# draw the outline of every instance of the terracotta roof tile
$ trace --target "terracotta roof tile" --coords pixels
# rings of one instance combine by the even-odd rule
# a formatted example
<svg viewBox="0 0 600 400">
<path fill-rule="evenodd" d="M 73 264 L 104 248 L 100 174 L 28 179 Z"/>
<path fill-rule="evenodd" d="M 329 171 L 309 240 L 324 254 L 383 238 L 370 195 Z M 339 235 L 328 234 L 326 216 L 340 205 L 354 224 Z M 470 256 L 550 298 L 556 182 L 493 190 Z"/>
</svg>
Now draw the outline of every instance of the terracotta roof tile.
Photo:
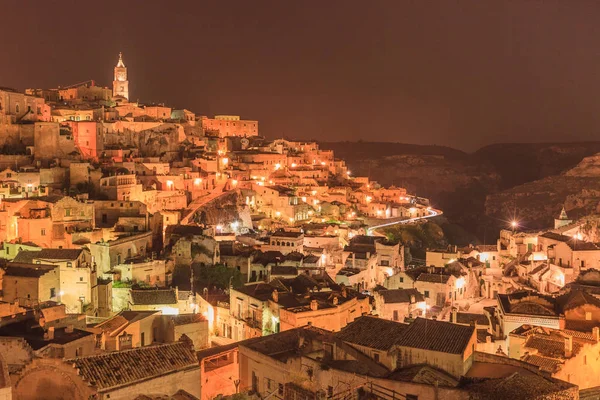
<svg viewBox="0 0 600 400">
<path fill-rule="evenodd" d="M 388 350 L 398 341 L 403 331 L 407 329 L 408 325 L 403 323 L 396 322 L 369 316 L 364 316 L 357 319 L 337 333 L 336 337 L 343 341 L 358 345 L 383 350 Z"/>
<path fill-rule="evenodd" d="M 161 289 L 157 290 L 153 289 L 146 289 L 144 290 L 131 290 L 132 301 L 134 305 L 152 305 L 173 304 L 177 304 L 178 302 L 174 289 Z"/>
<path fill-rule="evenodd" d="M 475 333 L 475 327 L 460 325 L 447 322 L 418 318 L 404 330 L 397 343 L 398 346 L 415 348 L 454 354 L 458 354 L 462 353 Z"/>
<path fill-rule="evenodd" d="M 76 368 L 84 379 L 102 391 L 119 386 L 126 386 L 152 378 L 165 375 L 185 369 L 199 368 L 198 360 L 195 352 L 187 342 L 177 342 L 173 343 L 155 346 L 150 346 L 98 355 L 65 360 Z"/>
</svg>

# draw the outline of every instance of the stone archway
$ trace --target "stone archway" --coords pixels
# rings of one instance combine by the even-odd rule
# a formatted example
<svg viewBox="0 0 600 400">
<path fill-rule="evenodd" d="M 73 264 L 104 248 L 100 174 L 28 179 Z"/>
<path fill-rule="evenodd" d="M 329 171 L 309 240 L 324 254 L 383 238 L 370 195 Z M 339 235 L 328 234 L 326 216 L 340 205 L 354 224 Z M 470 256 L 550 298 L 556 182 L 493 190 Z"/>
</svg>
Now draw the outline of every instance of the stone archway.
<svg viewBox="0 0 600 400">
<path fill-rule="evenodd" d="M 86 400 L 95 394 L 95 391 L 77 375 L 77 371 L 69 364 L 57 359 L 36 359 L 16 376 L 10 376 L 14 383 L 13 388 L 13 395 L 15 400 L 32 400 L 39 399 L 42 392 L 45 400 Z"/>
</svg>

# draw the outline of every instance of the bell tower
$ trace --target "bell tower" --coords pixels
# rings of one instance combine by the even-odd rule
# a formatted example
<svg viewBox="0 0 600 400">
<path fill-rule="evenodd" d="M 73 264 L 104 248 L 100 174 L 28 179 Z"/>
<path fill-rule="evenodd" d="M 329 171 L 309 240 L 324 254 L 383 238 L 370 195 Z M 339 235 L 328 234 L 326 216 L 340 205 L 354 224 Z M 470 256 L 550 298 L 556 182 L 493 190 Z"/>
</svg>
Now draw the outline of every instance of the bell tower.
<svg viewBox="0 0 600 400">
<path fill-rule="evenodd" d="M 122 53 L 119 53 L 119 61 L 114 69 L 113 92 L 113 97 L 118 96 L 122 96 L 129 100 L 129 95 L 127 75 L 127 69 L 122 59 Z"/>
</svg>

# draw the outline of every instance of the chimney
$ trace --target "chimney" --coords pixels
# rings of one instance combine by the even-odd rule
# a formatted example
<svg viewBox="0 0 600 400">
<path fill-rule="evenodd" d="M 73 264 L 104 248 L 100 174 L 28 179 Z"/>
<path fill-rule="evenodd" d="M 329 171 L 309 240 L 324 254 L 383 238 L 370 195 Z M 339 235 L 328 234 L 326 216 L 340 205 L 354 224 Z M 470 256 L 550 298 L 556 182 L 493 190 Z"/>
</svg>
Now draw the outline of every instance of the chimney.
<svg viewBox="0 0 600 400">
<path fill-rule="evenodd" d="M 312 311 L 316 311 L 318 309 L 318 305 L 317 301 L 313 299 L 314 300 L 311 300 L 310 304 L 310 308 Z"/>
<path fill-rule="evenodd" d="M 272 293 L 272 299 L 276 304 L 278 301 L 278 291 L 276 290 L 275 289 Z"/>
<path fill-rule="evenodd" d="M 65 328 L 65 332 L 68 333 L 73 333 L 74 327 L 71 323 L 70 325 L 69 325 Z"/>
<path fill-rule="evenodd" d="M 54 338 L 54 327 L 49 327 L 44 336 L 46 340 L 53 340 Z"/>
<path fill-rule="evenodd" d="M 414 304 L 416 301 L 416 299 L 414 295 L 410 295 L 410 304 Z"/>
<path fill-rule="evenodd" d="M 592 330 L 592 334 L 593 338 L 596 342 L 599 342 L 600 340 L 600 328 L 598 327 L 594 327 Z"/>
<path fill-rule="evenodd" d="M 568 335 L 569 336 L 565 336 L 564 348 L 565 358 L 571 358 L 572 356 L 572 349 L 573 341 L 572 336 Z"/>
<path fill-rule="evenodd" d="M 336 296 L 334 296 L 332 300 L 333 305 L 338 305 L 338 297 Z"/>
<path fill-rule="evenodd" d="M 458 311 L 456 307 L 453 307 L 451 313 L 452 323 L 457 323 L 457 313 Z"/>
</svg>

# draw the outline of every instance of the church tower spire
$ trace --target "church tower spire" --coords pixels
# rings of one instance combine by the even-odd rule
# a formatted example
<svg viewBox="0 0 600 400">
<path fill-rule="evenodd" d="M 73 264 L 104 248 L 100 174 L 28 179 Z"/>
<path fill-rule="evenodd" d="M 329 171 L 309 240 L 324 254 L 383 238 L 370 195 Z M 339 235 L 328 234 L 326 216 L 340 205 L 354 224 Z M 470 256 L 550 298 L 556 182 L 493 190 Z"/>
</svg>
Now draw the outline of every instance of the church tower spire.
<svg viewBox="0 0 600 400">
<path fill-rule="evenodd" d="M 117 64 L 114 69 L 113 92 L 113 97 L 121 96 L 129 100 L 129 96 L 127 72 L 127 68 L 126 68 L 122 58 L 122 53 L 119 53 L 119 59 Z"/>
</svg>

